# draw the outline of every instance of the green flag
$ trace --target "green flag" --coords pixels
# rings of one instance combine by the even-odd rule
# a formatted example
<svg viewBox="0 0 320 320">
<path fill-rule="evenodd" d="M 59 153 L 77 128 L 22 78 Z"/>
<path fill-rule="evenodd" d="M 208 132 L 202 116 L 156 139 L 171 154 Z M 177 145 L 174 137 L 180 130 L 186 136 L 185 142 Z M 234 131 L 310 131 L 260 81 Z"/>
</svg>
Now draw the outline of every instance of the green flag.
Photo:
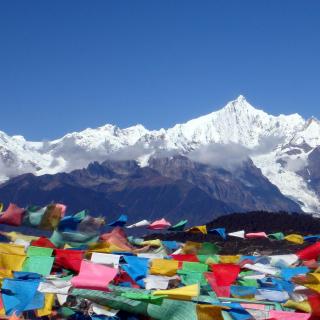
<svg viewBox="0 0 320 320">
<path fill-rule="evenodd" d="M 183 231 L 185 227 L 188 222 L 188 220 L 182 220 L 176 224 L 172 226 L 167 230 L 171 231 Z"/>
<path fill-rule="evenodd" d="M 268 234 L 268 237 L 272 239 L 281 240 L 285 239 L 284 238 L 284 234 L 282 232 L 278 232 L 276 233 Z"/>
<path fill-rule="evenodd" d="M 27 250 L 27 255 L 28 257 L 35 256 L 49 256 L 49 258 L 52 254 L 53 250 L 52 248 L 39 247 L 33 246 L 29 246 Z"/>
<path fill-rule="evenodd" d="M 44 276 L 46 276 L 50 275 L 50 274 L 54 260 L 54 257 L 44 256 L 29 256 L 31 257 L 27 257 L 25 261 L 23 266 L 22 271 L 28 272 L 32 272 L 40 274 Z"/>
</svg>

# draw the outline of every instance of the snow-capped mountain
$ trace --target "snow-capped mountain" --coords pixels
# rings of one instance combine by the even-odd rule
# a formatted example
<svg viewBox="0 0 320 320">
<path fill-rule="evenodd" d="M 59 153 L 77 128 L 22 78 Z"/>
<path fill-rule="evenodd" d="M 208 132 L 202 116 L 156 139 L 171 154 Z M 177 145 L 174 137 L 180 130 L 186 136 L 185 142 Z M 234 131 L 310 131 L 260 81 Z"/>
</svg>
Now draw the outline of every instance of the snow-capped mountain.
<svg viewBox="0 0 320 320">
<path fill-rule="evenodd" d="M 30 172 L 39 175 L 47 173 L 68 172 L 72 170 L 82 168 L 94 161 L 115 160 L 137 160 L 141 166 L 147 166 L 149 159 L 178 154 L 186 155 L 194 160 L 218 167 L 226 167 L 230 170 L 249 157 L 268 179 L 279 188 L 284 195 L 299 203 L 303 210 L 309 212 L 320 212 L 320 195 L 314 188 L 308 173 L 309 156 L 320 144 L 320 122 L 313 118 L 306 120 L 297 114 L 273 116 L 253 107 L 242 95 L 235 100 L 230 102 L 221 109 L 182 124 L 178 124 L 171 128 L 151 131 L 139 125 L 123 129 L 108 124 L 99 128 L 70 133 L 57 140 L 42 142 L 35 142 L 27 141 L 21 136 L 10 136 L 0 131 L 0 156 L 1 180 L 4 181 L 11 177 Z"/>
</svg>

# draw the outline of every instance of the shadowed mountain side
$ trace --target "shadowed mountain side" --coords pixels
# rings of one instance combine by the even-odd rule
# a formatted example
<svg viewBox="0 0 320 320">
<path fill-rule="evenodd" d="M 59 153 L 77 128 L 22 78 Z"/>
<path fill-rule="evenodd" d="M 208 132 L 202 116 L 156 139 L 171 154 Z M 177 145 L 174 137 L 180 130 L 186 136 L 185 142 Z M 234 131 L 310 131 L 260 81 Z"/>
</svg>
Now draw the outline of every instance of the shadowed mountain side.
<svg viewBox="0 0 320 320">
<path fill-rule="evenodd" d="M 53 201 L 68 204 L 68 212 L 75 212 L 87 207 L 95 215 L 104 215 L 108 221 L 115 219 L 122 212 L 129 214 L 129 222 L 134 222 L 142 218 L 153 219 L 163 216 L 172 221 L 177 221 L 182 217 L 189 219 L 190 223 L 198 223 L 199 219 L 205 221 L 213 217 L 230 212 L 231 208 L 221 201 L 212 198 L 200 189 L 185 181 L 177 181 L 157 175 L 151 179 L 141 179 L 144 177 L 128 177 L 129 181 L 121 180 L 117 182 L 98 184 L 95 188 L 91 182 L 88 187 L 84 187 L 83 175 L 81 174 L 82 183 L 77 182 L 79 176 L 74 179 L 67 174 L 47 175 L 36 177 L 30 173 L 13 179 L 0 187 L 0 198 L 7 204 L 11 201 L 17 203 L 21 206 L 26 206 L 31 204 L 44 205 Z M 200 218 L 198 212 L 202 213 Z"/>
<path fill-rule="evenodd" d="M 48 175 L 37 177 L 32 174 L 26 174 L 15 178 L 9 183 L 1 186 L 1 198 L 5 205 L 7 205 L 11 202 L 16 203 L 21 207 L 25 207 L 33 204 L 41 206 L 53 202 L 67 203 L 69 212 L 76 212 L 88 207 L 90 203 L 90 209 L 97 215 L 107 212 L 115 216 L 118 214 L 121 209 L 118 205 L 110 200 L 103 194 L 85 187 L 73 185 L 63 181 L 64 176 L 68 175 L 63 173 L 56 177 Z M 54 180 L 50 179 L 54 177 Z"/>
<path fill-rule="evenodd" d="M 150 167 L 141 167 L 134 161 L 106 161 L 101 164 L 94 162 L 84 169 L 52 175 L 35 176 L 30 173 L 13 178 L 0 186 L 0 199 L 7 204 L 11 201 L 21 206 L 26 206 L 31 204 L 44 205 L 53 201 L 67 204 L 69 213 L 84 209 L 89 209 L 93 215 L 103 215 L 109 221 L 115 218 L 121 213 L 129 214 L 129 224 L 145 218 L 152 220 L 164 217 L 174 223 L 182 219 L 188 219 L 190 224 L 201 224 L 228 213 L 252 210 L 271 210 L 299 211 L 298 205 L 281 194 L 277 187 L 271 184 L 251 162 L 242 165 L 234 172 L 214 168 L 210 166 L 194 162 L 185 157 L 179 156 L 156 160 L 151 160 Z"/>
<path fill-rule="evenodd" d="M 280 210 L 292 212 L 301 212 L 300 207 L 293 201 L 284 196 L 275 185 L 271 184 L 269 180 L 262 175 L 261 170 L 256 167 L 250 159 L 242 162 L 231 171 L 192 161 L 188 157 L 178 156 L 169 158 L 163 158 L 151 159 L 149 162 L 150 167 L 156 170 L 165 176 L 176 179 L 183 179 L 197 186 L 215 198 L 225 202 L 233 208 L 232 212 L 260 210 L 271 211 L 278 211 Z"/>
</svg>

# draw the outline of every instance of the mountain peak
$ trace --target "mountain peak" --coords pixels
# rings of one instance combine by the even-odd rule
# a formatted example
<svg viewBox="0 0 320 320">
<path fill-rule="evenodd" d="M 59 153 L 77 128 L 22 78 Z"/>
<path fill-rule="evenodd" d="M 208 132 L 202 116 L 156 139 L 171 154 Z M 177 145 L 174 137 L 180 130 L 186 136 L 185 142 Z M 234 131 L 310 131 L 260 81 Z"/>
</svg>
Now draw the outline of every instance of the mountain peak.
<svg viewBox="0 0 320 320">
<path fill-rule="evenodd" d="M 239 102 L 243 102 L 247 100 L 246 99 L 243 95 L 240 94 L 235 101 Z"/>
<path fill-rule="evenodd" d="M 319 125 L 320 123 L 320 121 L 316 118 L 313 116 L 312 116 L 307 120 L 306 124 L 306 128 L 307 127 L 314 124 Z"/>
<path fill-rule="evenodd" d="M 238 113 L 244 111 L 248 111 L 252 112 L 258 110 L 252 106 L 246 99 L 243 95 L 239 95 L 236 99 L 229 102 L 223 109 L 233 112 Z"/>
</svg>

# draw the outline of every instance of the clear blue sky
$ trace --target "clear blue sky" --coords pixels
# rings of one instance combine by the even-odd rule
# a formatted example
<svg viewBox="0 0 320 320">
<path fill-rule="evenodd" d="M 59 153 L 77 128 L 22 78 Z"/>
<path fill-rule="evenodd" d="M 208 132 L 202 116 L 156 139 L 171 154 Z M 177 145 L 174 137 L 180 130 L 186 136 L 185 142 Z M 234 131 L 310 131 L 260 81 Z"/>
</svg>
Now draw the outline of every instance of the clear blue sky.
<svg viewBox="0 0 320 320">
<path fill-rule="evenodd" d="M 0 129 L 10 134 L 23 134 L 26 138 L 36 140 L 56 138 L 68 132 L 110 123 L 123 127 L 140 123 L 151 129 L 169 126 L 210 112 L 242 93 L 254 105 L 261 106 L 268 112 L 276 114 L 297 112 L 306 117 L 313 116 L 320 117 L 320 1 L 270 0 L 236 0 L 232 1 L 222 0 L 127 0 L 86 0 L 40 0 L 0 1 L 0 100 L 1 120 Z"/>
</svg>

